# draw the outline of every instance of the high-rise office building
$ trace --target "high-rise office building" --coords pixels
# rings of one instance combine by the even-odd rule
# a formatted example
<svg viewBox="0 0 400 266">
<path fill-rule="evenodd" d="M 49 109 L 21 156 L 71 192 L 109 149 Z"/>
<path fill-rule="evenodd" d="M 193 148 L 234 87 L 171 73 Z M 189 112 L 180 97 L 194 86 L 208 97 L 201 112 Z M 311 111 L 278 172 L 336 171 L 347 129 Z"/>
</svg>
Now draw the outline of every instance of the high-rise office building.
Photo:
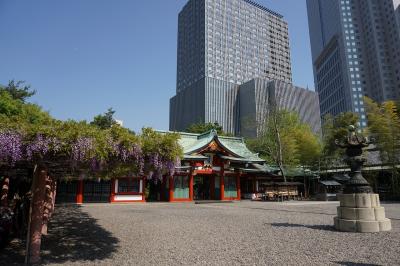
<svg viewBox="0 0 400 266">
<path fill-rule="evenodd" d="M 399 34 L 400 32 L 400 4 L 395 10 L 396 15 L 397 19 L 398 29 L 399 27 Z"/>
<path fill-rule="evenodd" d="M 179 13 L 178 24 L 177 77 L 176 95 L 170 99 L 170 130 L 185 130 L 191 123 L 206 122 L 217 122 L 223 127 L 225 131 L 233 133 L 237 131 L 238 126 L 236 122 L 238 113 L 236 104 L 238 85 L 257 77 L 282 81 L 290 84 L 292 81 L 288 33 L 288 25 L 281 15 L 249 0 L 190 0 Z"/>
<path fill-rule="evenodd" d="M 321 124 L 318 95 L 315 92 L 280 81 L 259 78 L 255 78 L 239 86 L 238 98 L 239 114 L 239 130 L 238 135 L 249 137 L 255 137 L 260 135 L 264 129 L 265 122 L 271 112 L 276 109 L 296 112 L 302 122 L 308 124 L 313 132 L 318 134 L 321 133 Z"/>
<path fill-rule="evenodd" d="M 328 113 L 335 115 L 347 111 L 352 111 L 360 114 L 360 122 L 362 127 L 366 126 L 366 121 L 363 97 L 365 95 L 379 102 L 394 99 L 400 99 L 400 45 L 399 30 L 396 23 L 393 0 L 307 0 L 307 7 L 314 74 L 315 86 L 319 95 L 321 114 L 323 116 Z"/>
</svg>

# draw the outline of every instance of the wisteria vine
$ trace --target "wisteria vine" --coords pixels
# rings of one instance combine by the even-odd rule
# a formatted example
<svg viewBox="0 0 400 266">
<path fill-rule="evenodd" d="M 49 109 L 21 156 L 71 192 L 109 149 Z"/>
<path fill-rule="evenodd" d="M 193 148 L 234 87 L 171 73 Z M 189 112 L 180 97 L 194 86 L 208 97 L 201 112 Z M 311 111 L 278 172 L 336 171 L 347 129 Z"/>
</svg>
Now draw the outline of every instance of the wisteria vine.
<svg viewBox="0 0 400 266">
<path fill-rule="evenodd" d="M 38 133 L 34 138 L 29 138 L 17 132 L 9 131 L 0 132 L 0 163 L 13 167 L 19 161 L 32 162 L 43 159 L 57 159 L 62 150 L 64 154 L 70 154 L 70 161 L 73 168 L 77 166 L 82 167 L 86 164 L 92 173 L 100 172 L 107 168 L 106 165 L 111 161 L 133 167 L 139 176 L 146 176 L 150 179 L 161 179 L 163 174 L 173 175 L 176 167 L 180 165 L 180 160 L 178 156 L 174 161 L 165 157 L 156 151 L 144 153 L 140 144 L 136 143 L 122 143 L 109 137 L 106 142 L 107 148 L 106 156 L 100 157 L 96 152 L 97 144 L 95 139 L 91 137 L 79 137 L 74 141 L 70 142 L 69 149 L 64 147 L 66 143 L 54 137 L 48 137 Z"/>
<path fill-rule="evenodd" d="M 21 160 L 23 158 L 22 143 L 22 139 L 20 134 L 13 132 L 0 132 L 0 162 L 8 163 L 10 166 L 14 166 L 16 162 Z"/>
</svg>

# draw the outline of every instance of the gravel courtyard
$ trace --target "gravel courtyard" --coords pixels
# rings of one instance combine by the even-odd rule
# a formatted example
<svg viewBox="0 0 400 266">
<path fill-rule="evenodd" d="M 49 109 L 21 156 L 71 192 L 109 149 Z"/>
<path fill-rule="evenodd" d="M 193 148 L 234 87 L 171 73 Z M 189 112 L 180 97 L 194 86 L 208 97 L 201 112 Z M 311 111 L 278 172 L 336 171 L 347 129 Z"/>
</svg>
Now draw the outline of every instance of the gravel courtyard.
<svg viewBox="0 0 400 266">
<path fill-rule="evenodd" d="M 122 205 L 96 204 L 77 206 L 58 206 L 49 230 L 49 235 L 43 239 L 43 260 L 46 265 L 194 265 L 324 265 L 400 265 L 400 204 L 385 204 L 387 217 L 392 218 L 392 232 L 362 234 L 337 232 L 333 230 L 332 225 L 337 203 L 327 202 L 295 202 L 279 203 L 242 201 L 235 203 L 183 204 L 155 203 Z M 7 261 L 3 254 L 0 260 Z"/>
</svg>

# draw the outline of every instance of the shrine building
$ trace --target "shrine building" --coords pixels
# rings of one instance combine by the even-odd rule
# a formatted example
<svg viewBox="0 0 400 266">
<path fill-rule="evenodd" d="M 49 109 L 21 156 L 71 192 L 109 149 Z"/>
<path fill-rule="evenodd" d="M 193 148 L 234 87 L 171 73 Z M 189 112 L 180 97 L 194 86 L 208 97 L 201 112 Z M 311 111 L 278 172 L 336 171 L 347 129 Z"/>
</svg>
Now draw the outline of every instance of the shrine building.
<svg viewBox="0 0 400 266">
<path fill-rule="evenodd" d="M 177 167 L 173 176 L 163 176 L 161 180 L 155 180 L 144 177 L 127 177 L 115 178 L 108 181 L 79 180 L 60 183 L 57 190 L 57 201 L 82 203 L 89 202 L 108 202 L 112 203 L 125 202 L 145 202 L 146 198 L 155 201 L 186 202 L 206 200 L 239 200 L 243 198 L 249 198 L 259 191 L 265 192 L 266 186 L 270 186 L 274 182 L 281 181 L 281 176 L 277 174 L 277 170 L 268 166 L 265 161 L 256 154 L 251 152 L 246 146 L 243 138 L 220 136 L 214 130 L 202 134 L 180 133 L 179 143 L 182 147 L 184 155 L 181 161 L 181 166 Z M 146 196 L 146 186 L 148 191 Z"/>
</svg>

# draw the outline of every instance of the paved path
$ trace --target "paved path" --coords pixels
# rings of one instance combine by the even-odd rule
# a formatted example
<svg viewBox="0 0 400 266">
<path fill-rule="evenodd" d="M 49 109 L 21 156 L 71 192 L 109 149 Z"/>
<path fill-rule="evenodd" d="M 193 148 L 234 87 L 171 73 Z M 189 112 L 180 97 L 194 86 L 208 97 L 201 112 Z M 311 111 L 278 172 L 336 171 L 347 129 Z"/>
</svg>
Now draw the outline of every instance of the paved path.
<svg viewBox="0 0 400 266">
<path fill-rule="evenodd" d="M 43 241 L 43 260 L 48 265 L 190 265 L 376 265 L 400 265 L 400 204 L 386 204 L 387 216 L 392 218 L 393 231 L 389 232 L 363 234 L 337 232 L 332 229 L 333 218 L 336 212 L 337 202 L 294 202 L 276 203 L 243 201 L 238 203 L 215 204 L 165 203 L 131 204 L 127 205 L 95 204 L 79 206 L 58 206 L 49 230 L 49 234 Z M 19 259 L 16 247 L 12 251 L 17 258 L 13 262 Z M 0 265 L 2 260 L 7 262 L 3 253 L 0 257 Z"/>
</svg>

